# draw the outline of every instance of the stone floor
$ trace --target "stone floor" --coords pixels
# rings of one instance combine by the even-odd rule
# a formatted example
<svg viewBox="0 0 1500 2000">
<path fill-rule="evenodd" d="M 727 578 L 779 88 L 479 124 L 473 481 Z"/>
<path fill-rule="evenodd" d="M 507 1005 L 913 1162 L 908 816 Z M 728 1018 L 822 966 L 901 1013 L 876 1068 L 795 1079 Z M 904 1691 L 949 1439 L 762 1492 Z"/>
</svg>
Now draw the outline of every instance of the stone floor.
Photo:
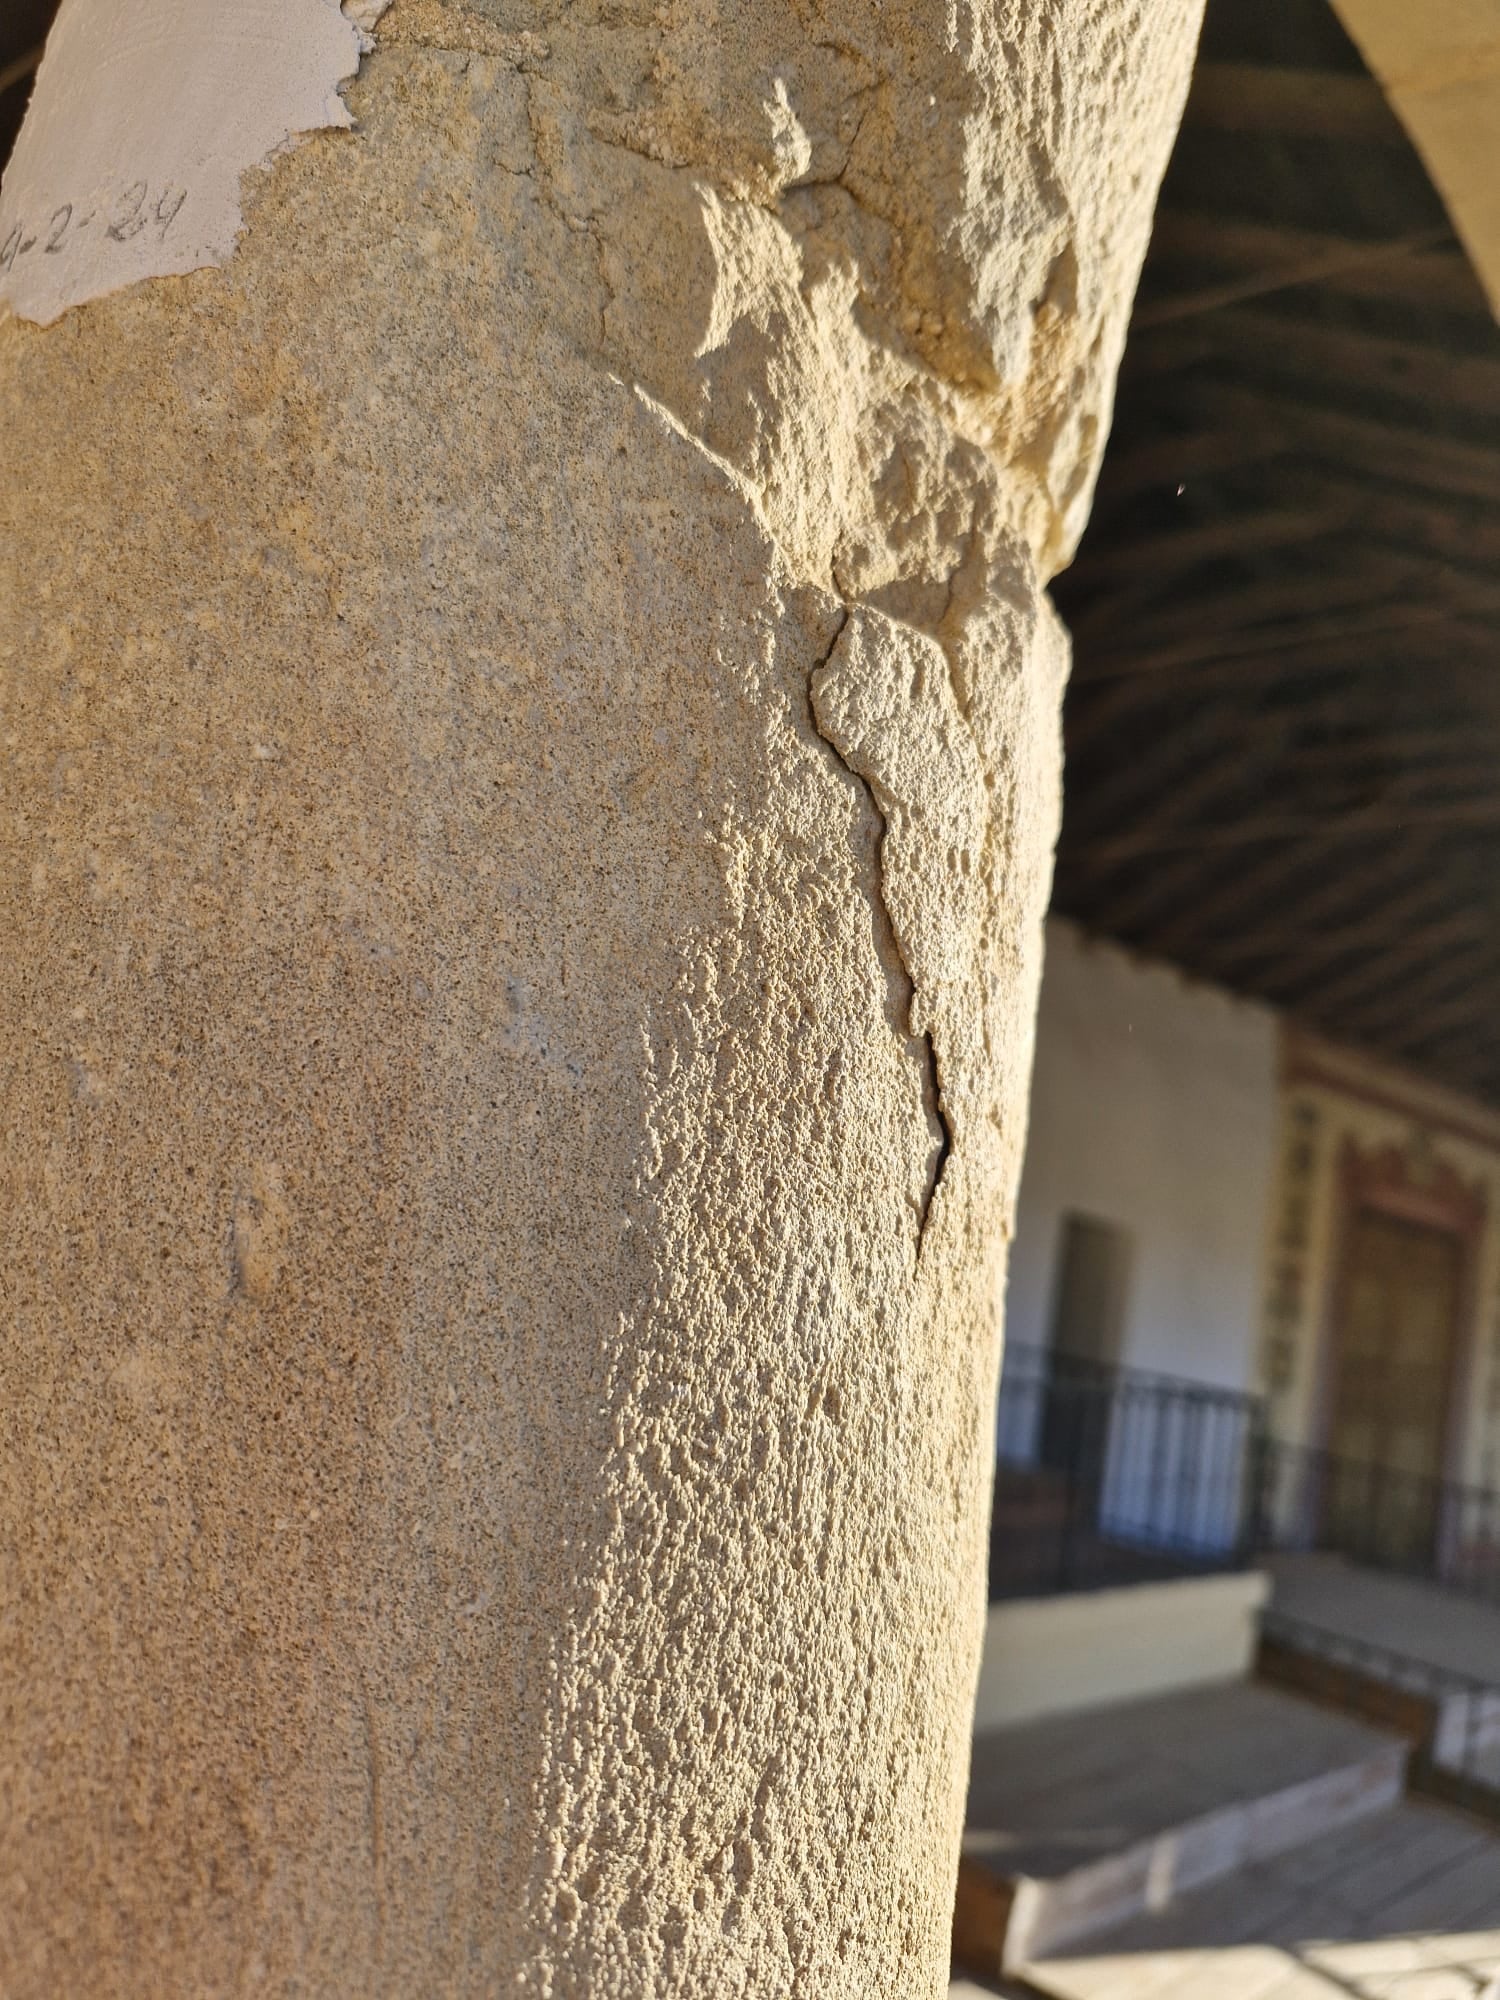
<svg viewBox="0 0 1500 2000">
<path fill-rule="evenodd" d="M 1500 1837 L 1477 1822 L 1434 1806 L 1407 1802 L 1333 1832 L 1314 1844 L 1247 1867 L 1233 1877 L 1025 1970 L 1025 1984 L 1057 2000 L 1481 2000 L 1500 1993 Z"/>
<path fill-rule="evenodd" d="M 1253 1682 L 1202 1688 L 980 1734 L 974 1741 L 964 1851 L 1009 1873 L 1051 1876 L 1086 1865 L 1240 1803 L 1252 1803 L 1388 1753 L 1390 1739 L 1354 1720 Z"/>
<path fill-rule="evenodd" d="M 1053 2000 L 1500 2000 L 1500 1832 L 1437 1805 L 1404 1800 L 1237 1872 L 1027 1967 L 1024 1981 L 1004 1986 L 959 1979 L 949 2000 L 1022 2000 L 1039 1993 Z M 1206 1800 L 1293 1779 L 1306 1760 L 1344 1752 L 1341 1731 L 1359 1726 L 1253 1686 L 1233 1690 L 1236 1727 L 1224 1728 L 1223 1690 L 1028 1728 L 1024 1737 L 977 1742 L 966 1849 L 1015 1870 L 1085 1864 L 1160 1827 L 1164 1838 Z M 1327 1556 L 1276 1558 L 1273 1605 L 1285 1615 L 1472 1680 L 1500 1685 L 1500 1609 Z M 1482 1760 L 1500 1776 L 1500 1753 L 1491 1748 Z"/>
<path fill-rule="evenodd" d="M 1266 1565 L 1273 1577 L 1272 1611 L 1471 1679 L 1500 1683 L 1500 1606 L 1475 1601 L 1438 1586 L 1366 1569 L 1331 1555 L 1312 1554 L 1274 1557 Z"/>
<path fill-rule="evenodd" d="M 1500 1790 L 1500 1606 L 1471 1599 L 1440 1587 L 1368 1569 L 1333 1556 L 1313 1554 L 1274 1558 L 1268 1566 L 1274 1580 L 1270 1611 L 1342 1640 L 1373 1646 L 1409 1662 L 1491 1688 L 1491 1693 L 1450 1694 L 1438 1739 L 1437 1760 Z M 1393 1664 L 1391 1678 L 1401 1679 Z"/>
</svg>

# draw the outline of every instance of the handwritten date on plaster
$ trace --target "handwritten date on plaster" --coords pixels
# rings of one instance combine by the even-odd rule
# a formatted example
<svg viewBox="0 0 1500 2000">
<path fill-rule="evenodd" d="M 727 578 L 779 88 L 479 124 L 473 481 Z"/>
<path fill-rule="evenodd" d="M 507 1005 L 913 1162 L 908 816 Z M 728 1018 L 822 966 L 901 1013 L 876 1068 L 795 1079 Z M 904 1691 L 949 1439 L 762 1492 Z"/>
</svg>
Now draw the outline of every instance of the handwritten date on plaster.
<svg viewBox="0 0 1500 2000">
<path fill-rule="evenodd" d="M 80 213 L 73 202 L 63 202 L 40 227 L 33 228 L 24 216 L 14 222 L 0 247 L 0 272 L 9 272 L 19 259 L 35 252 L 45 255 L 58 255 L 78 246 L 83 231 L 98 226 L 108 241 L 128 243 L 145 230 L 154 229 L 162 242 L 187 201 L 187 189 L 167 185 L 157 194 L 144 182 L 136 181 L 104 208 L 91 207 Z"/>
<path fill-rule="evenodd" d="M 337 0 L 63 0 L 44 55 L 23 127 L 0 189 L 0 306 L 44 325 L 76 306 L 144 278 L 173 275 L 228 261 L 241 228 L 241 177 L 311 130 L 352 124 L 340 90 L 355 73 L 383 0 L 353 0 L 348 13 Z"/>
</svg>

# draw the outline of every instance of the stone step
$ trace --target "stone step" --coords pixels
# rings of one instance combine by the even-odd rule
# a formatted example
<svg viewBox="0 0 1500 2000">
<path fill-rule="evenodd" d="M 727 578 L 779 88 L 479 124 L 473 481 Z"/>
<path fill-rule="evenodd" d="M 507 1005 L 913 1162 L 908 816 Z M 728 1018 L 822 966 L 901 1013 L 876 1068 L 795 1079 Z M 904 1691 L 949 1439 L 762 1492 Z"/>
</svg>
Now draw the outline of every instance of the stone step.
<svg viewBox="0 0 1500 2000">
<path fill-rule="evenodd" d="M 1165 1911 L 1137 1918 L 1024 1967 L 1024 1991 L 1054 2000 L 1392 2000 L 1491 1995 L 1500 1959 L 1500 1837 L 1470 1817 L 1427 1804 L 1403 1801 L 1296 1850 L 1237 1872 L 1233 1878 L 1190 1894 Z"/>
<path fill-rule="evenodd" d="M 980 1977 L 1004 1973 L 1143 1914 L 1163 1910 L 1192 1890 L 1310 1842 L 1397 1801 L 1404 1787 L 1407 1742 L 1270 1687 L 1236 1682 L 996 1731 L 976 1739 L 955 1932 L 955 1958 Z"/>
<path fill-rule="evenodd" d="M 1496 1793 L 1494 1808 L 1500 1812 L 1500 1685 L 1480 1682 L 1443 1665 L 1302 1618 L 1291 1619 L 1271 1613 L 1265 1620 L 1255 1669 L 1260 1679 L 1406 1737 L 1417 1754 L 1414 1772 L 1422 1784 L 1430 1772 L 1446 1772 Z M 1500 1672 L 1500 1662 L 1490 1660 L 1490 1673 Z"/>
</svg>

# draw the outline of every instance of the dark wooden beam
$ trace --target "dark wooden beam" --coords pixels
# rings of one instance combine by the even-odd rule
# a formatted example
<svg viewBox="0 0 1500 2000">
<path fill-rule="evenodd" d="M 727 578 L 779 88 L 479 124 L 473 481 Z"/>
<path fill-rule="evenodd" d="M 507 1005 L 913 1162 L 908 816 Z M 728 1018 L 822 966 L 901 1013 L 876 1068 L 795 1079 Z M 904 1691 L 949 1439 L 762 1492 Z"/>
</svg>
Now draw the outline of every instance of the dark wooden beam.
<svg viewBox="0 0 1500 2000">
<path fill-rule="evenodd" d="M 1440 304 L 1487 319 L 1490 313 L 1482 288 L 1458 246 L 1451 225 L 1437 224 L 1391 234 L 1359 237 L 1249 219 L 1214 206 L 1200 207 L 1166 201 L 1155 218 L 1144 283 L 1149 286 L 1156 264 L 1202 272 L 1203 266 L 1224 281 L 1233 276 L 1260 280 L 1303 268 L 1335 289 L 1383 298 L 1402 297 L 1429 307 Z"/>
<path fill-rule="evenodd" d="M 1421 1038 L 1392 1044 L 1398 1060 L 1415 1070 L 1456 1083 L 1461 1088 L 1488 1102 L 1491 1108 L 1500 1109 L 1500 1041 L 1496 1038 L 1492 1017 L 1481 1003 L 1452 1024 L 1439 1030 L 1428 1028 Z M 1494 968 L 1489 976 L 1492 982 L 1500 968 Z"/>
<path fill-rule="evenodd" d="M 1160 643 L 1158 620 L 1142 627 L 1136 645 L 1107 652 L 1088 646 L 1085 627 L 1074 652 L 1076 684 L 1090 689 L 1112 683 L 1187 677 L 1199 688 L 1225 681 L 1246 683 L 1283 673 L 1301 673 L 1319 665 L 1369 665 L 1374 641 L 1397 640 L 1400 647 L 1487 652 L 1500 636 L 1463 618 L 1451 605 L 1442 602 L 1374 601 L 1366 594 L 1363 608 L 1316 619 L 1283 619 L 1260 626 L 1218 621 L 1214 614 L 1215 599 L 1195 606 L 1198 637 Z M 1218 635 L 1200 630 L 1212 622 Z M 1326 602 L 1330 586 L 1326 583 L 1321 594 Z"/>
<path fill-rule="evenodd" d="M 1332 455 L 1300 465 L 1284 460 L 1282 469 L 1287 497 L 1311 502 L 1345 518 L 1351 531 L 1367 543 L 1388 544 L 1395 552 L 1420 551 L 1461 573 L 1472 573 L 1480 587 L 1500 567 L 1500 508 L 1467 499 L 1455 501 L 1409 494 L 1376 485 L 1356 471 L 1347 471 Z"/>
<path fill-rule="evenodd" d="M 1185 109 L 1184 123 L 1225 131 L 1259 133 L 1368 144 L 1409 145 L 1408 139 L 1379 86 L 1371 77 L 1251 63 L 1206 61 L 1197 66 Z"/>
<path fill-rule="evenodd" d="M 1392 1058 L 1412 1049 L 1454 1081 L 1500 1094 L 1500 1015 L 1486 1034 L 1484 996 L 1500 972 L 1500 841 L 1500 347 L 1478 285 L 1419 174 L 1401 126 L 1370 79 L 1206 64 L 1186 120 L 1194 132 L 1165 193 L 1120 385 L 1114 434 L 1077 572 L 1057 593 L 1075 633 L 1075 673 L 1067 704 L 1067 809 L 1058 858 L 1059 907 L 1149 953 L 1295 1010 Z M 1278 174 L 1298 176 L 1274 222 Z"/>
<path fill-rule="evenodd" d="M 1165 424 L 1148 426 L 1138 441 L 1121 436 L 1112 441 L 1103 462 L 1090 532 L 1097 532 L 1097 524 L 1111 506 L 1154 490 L 1187 489 L 1202 478 L 1274 459 L 1296 434 L 1285 424 L 1242 429 L 1212 420 L 1191 430 L 1172 430 Z"/>
<path fill-rule="evenodd" d="M 1289 290 L 1358 274 L 1387 276 L 1390 292 L 1410 296 L 1420 280 L 1401 270 L 1404 263 L 1453 239 L 1451 229 L 1443 226 L 1376 241 L 1316 236 L 1309 232 L 1263 232 L 1303 239 L 1285 243 L 1281 254 L 1244 260 L 1252 266 L 1237 276 L 1196 284 L 1165 294 L 1156 288 L 1141 300 L 1131 320 L 1132 335 Z M 1226 264 L 1240 261 L 1230 249 L 1230 230 L 1216 217 L 1207 221 L 1221 223 L 1217 235 L 1203 230 L 1208 246 L 1197 254 L 1213 256 L 1217 251 Z M 1152 247 L 1169 253 L 1174 247 L 1173 216 L 1170 210 L 1159 219 Z M 1475 286 L 1475 295 L 1482 308 L 1483 296 Z"/>
<path fill-rule="evenodd" d="M 1368 1028 L 1371 1021 L 1393 1016 L 1403 1019 L 1412 1000 L 1424 1000 L 1435 990 L 1441 999 L 1455 982 L 1454 964 L 1467 965 L 1488 941 L 1483 933 L 1463 943 L 1440 948 L 1443 952 L 1434 975 L 1428 946 L 1419 934 L 1408 938 L 1388 933 L 1383 947 L 1363 953 L 1358 963 L 1341 974 L 1308 984 L 1297 1000 L 1302 1010 L 1316 1010 L 1326 1021 L 1346 1021 L 1352 1026 Z"/>
<path fill-rule="evenodd" d="M 1144 529 L 1138 537 L 1116 538 L 1090 552 L 1089 580 L 1097 584 L 1117 577 L 1135 581 L 1169 579 L 1197 565 L 1224 555 L 1241 556 L 1261 550 L 1304 546 L 1309 542 L 1336 532 L 1343 524 L 1336 513 L 1268 505 L 1257 511 L 1243 508 L 1166 532 Z"/>
<path fill-rule="evenodd" d="M 1121 819 L 1150 802 L 1159 808 L 1133 821 L 1139 829 L 1187 817 L 1225 790 L 1227 759 L 1237 759 L 1241 770 L 1246 753 L 1262 764 L 1281 753 L 1284 731 L 1274 717 L 1261 726 L 1235 704 L 1209 704 L 1161 719 L 1152 749 L 1121 760 L 1110 774 L 1087 785 L 1075 783 L 1065 792 L 1065 811 L 1070 849 L 1087 854 L 1094 839 L 1108 836 Z"/>
<path fill-rule="evenodd" d="M 1427 409 L 1471 413 L 1490 419 L 1500 418 L 1500 359 L 1426 346 L 1364 328 L 1323 324 L 1306 317 L 1233 306 L 1191 322 L 1149 331 L 1132 347 L 1127 362 L 1130 381 L 1178 373 L 1215 357 L 1231 362 L 1251 383 L 1293 384 L 1315 406 L 1331 393 L 1361 392 L 1379 400 L 1396 396 Z"/>
<path fill-rule="evenodd" d="M 1231 850 L 1268 843 L 1298 842 L 1322 845 L 1367 839 L 1374 835 L 1403 835 L 1426 828 L 1479 832 L 1500 831 L 1500 788 L 1492 798 L 1391 800 L 1350 813 L 1327 816 L 1271 810 L 1224 824 L 1164 829 L 1147 829 L 1105 838 L 1091 844 L 1091 858 L 1104 864 L 1191 851 L 1195 853 Z"/>
<path fill-rule="evenodd" d="M 1407 1047 L 1417 1047 L 1454 1026 L 1490 1014 L 1489 996 L 1495 991 L 1495 964 L 1492 950 L 1474 950 L 1449 957 L 1428 968 L 1424 976 L 1402 977 L 1402 967 L 1388 960 L 1383 969 L 1383 978 L 1371 984 L 1372 998 L 1350 1001 L 1338 997 L 1319 996 L 1319 1011 L 1327 1004 L 1326 1020 L 1344 1020 L 1346 1033 L 1391 1037 L 1399 1034 Z"/>
<path fill-rule="evenodd" d="M 1177 423 L 1189 418 L 1195 429 L 1182 437 L 1188 447 L 1200 436 L 1243 438 L 1246 465 L 1262 464 L 1288 450 L 1312 450 L 1368 477 L 1384 490 L 1427 486 L 1435 494 L 1495 504 L 1500 498 L 1500 438 L 1493 447 L 1442 436 L 1428 424 L 1403 422 L 1396 408 L 1379 418 L 1354 415 L 1323 404 L 1310 404 L 1268 387 L 1198 380 L 1181 384 L 1171 399 Z M 1123 475 L 1122 491 L 1127 494 L 1164 481 L 1137 480 L 1131 470 L 1129 448 L 1106 460 L 1098 500 L 1106 508 L 1114 495 L 1116 473 Z"/>
<path fill-rule="evenodd" d="M 30 78 L 38 67 L 44 52 L 44 45 L 39 44 L 0 67 L 0 94 Z"/>
<path fill-rule="evenodd" d="M 1153 943 L 1170 958 L 1182 957 L 1211 941 L 1215 946 L 1244 923 L 1259 924 L 1295 905 L 1298 882 L 1306 879 L 1308 852 L 1304 845 L 1284 845 L 1248 865 L 1237 860 L 1233 870 L 1216 876 L 1211 897 L 1197 904 L 1181 890 L 1193 880 L 1204 881 L 1204 857 L 1196 855 L 1158 871 L 1155 880 L 1169 900 L 1158 906 L 1171 912 L 1152 925 Z M 1335 871 L 1324 871 L 1321 880 L 1331 884 L 1335 874 L 1347 908 L 1366 910 L 1390 892 L 1392 881 L 1402 884 L 1425 871 L 1433 871 L 1441 839 L 1429 830 L 1397 844 L 1383 843 L 1365 857 L 1351 857 Z M 1140 920 L 1150 919 L 1149 908 Z"/>
<path fill-rule="evenodd" d="M 1065 714 L 1069 749 L 1079 757 L 1140 710 L 1143 697 L 1189 704 L 1222 692 L 1257 685 L 1271 692 L 1283 676 L 1326 676 L 1331 683 L 1354 676 L 1371 687 L 1373 700 L 1393 675 L 1420 669 L 1440 674 L 1455 688 L 1467 686 L 1486 697 L 1500 674 L 1496 633 L 1458 619 L 1394 614 L 1384 624 L 1367 629 L 1363 639 L 1344 631 L 1303 643 L 1292 637 L 1246 641 L 1247 651 L 1194 659 L 1147 660 L 1102 671 L 1091 661 L 1070 690 Z"/>
<path fill-rule="evenodd" d="M 1217 484 L 1212 493 L 1213 516 L 1166 529 L 1147 513 L 1134 520 L 1127 508 L 1107 514 L 1089 551 L 1087 579 L 1096 595 L 1116 581 L 1129 602 L 1158 591 L 1159 579 L 1186 578 L 1194 568 L 1227 556 L 1241 559 L 1295 548 L 1301 557 L 1312 542 L 1329 543 L 1330 568 L 1338 569 L 1340 547 L 1355 551 L 1360 561 L 1387 548 L 1399 561 L 1421 555 L 1438 564 L 1479 603 L 1497 603 L 1494 578 L 1500 558 L 1500 494 L 1486 501 L 1400 490 L 1347 470 L 1337 455 L 1303 443 L 1280 454 L 1274 503 L 1265 491 Z M 1116 619 L 1115 630 L 1128 632 L 1132 627 Z"/>
<path fill-rule="evenodd" d="M 1216 966 L 1236 976 L 1254 969 L 1260 986 L 1273 986 L 1290 997 L 1300 997 L 1307 983 L 1324 977 L 1327 966 L 1353 950 L 1379 957 L 1397 935 L 1414 949 L 1445 950 L 1485 941 L 1494 935 L 1494 925 L 1483 913 L 1467 912 L 1425 922 L 1442 892 L 1425 880 L 1405 894 L 1380 903 L 1378 917 L 1361 916 L 1345 923 L 1338 919 L 1352 908 L 1343 884 L 1326 885 L 1320 913 L 1318 900 L 1293 906 L 1282 921 L 1218 941 L 1213 948 Z"/>
<path fill-rule="evenodd" d="M 1367 758 L 1379 758 L 1389 772 L 1419 773 L 1446 786 L 1479 792 L 1492 787 L 1500 770 L 1500 714 L 1490 718 L 1455 711 L 1448 720 L 1425 727 L 1408 727 L 1388 705 L 1341 702 L 1330 705 L 1329 722 L 1350 732 L 1346 740 L 1297 744 L 1294 754 L 1296 781 L 1333 782 L 1358 774 Z"/>
<path fill-rule="evenodd" d="M 1495 1100 L 1500 1062 L 1500 1047 L 1493 1038 L 1493 1011 L 1488 1000 L 1498 981 L 1493 955 L 1482 971 L 1463 980 L 1447 1000 L 1422 1008 L 1411 1033 L 1399 1037 L 1404 1059 L 1421 1069 L 1442 1052 L 1456 1073 L 1463 1076 L 1466 1087 Z M 1393 1040 L 1399 1039 L 1396 1029 L 1388 1030 Z M 1488 1078 L 1481 1078 L 1481 1067 L 1489 1070 Z"/>
<path fill-rule="evenodd" d="M 1072 913 L 1089 917 L 1096 926 L 1130 939 L 1174 962 L 1188 963 L 1209 911 L 1216 921 L 1223 903 L 1255 907 L 1264 894 L 1271 894 L 1305 858 L 1302 849 L 1285 847 L 1249 866 L 1239 863 L 1230 879 L 1214 857 L 1191 851 L 1141 873 L 1136 881 L 1121 886 L 1116 879 L 1122 864 L 1101 863 L 1096 850 L 1077 856 L 1066 847 L 1066 837 L 1059 855 L 1059 876 Z"/>
</svg>

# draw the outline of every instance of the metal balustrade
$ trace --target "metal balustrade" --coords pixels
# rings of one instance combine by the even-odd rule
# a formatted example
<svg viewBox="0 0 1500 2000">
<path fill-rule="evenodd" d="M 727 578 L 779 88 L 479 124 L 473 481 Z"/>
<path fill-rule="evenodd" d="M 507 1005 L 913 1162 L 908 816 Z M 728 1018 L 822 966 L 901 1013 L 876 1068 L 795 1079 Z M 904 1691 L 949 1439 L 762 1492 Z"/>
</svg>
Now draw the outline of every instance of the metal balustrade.
<svg viewBox="0 0 1500 2000">
<path fill-rule="evenodd" d="M 1491 1489 L 1418 1474 L 1385 1464 L 1360 1461 L 1317 1449 L 1266 1441 L 1251 1539 L 1259 1549 L 1333 1552 L 1368 1566 L 1439 1584 L 1466 1595 L 1500 1603 L 1500 1494 Z"/>
<path fill-rule="evenodd" d="M 1093 1587 L 1238 1566 L 1252 1554 L 1248 1531 L 1255 1517 L 1253 1487 L 1261 1462 L 1264 1418 L 1258 1398 L 1166 1376 L 1085 1361 L 1012 1343 L 1006 1350 L 999 1405 L 996 1484 L 990 1563 L 991 1598 Z"/>
<path fill-rule="evenodd" d="M 991 1597 L 1043 1593 L 1242 1565 L 1271 1551 L 1324 1551 L 1500 1603 L 1500 1492 L 1281 1442 L 1269 1436 L 1262 1399 L 1174 1376 L 1097 1363 L 1012 1342 L 1006 1350 L 999 1402 L 990 1581 Z"/>
<path fill-rule="evenodd" d="M 1272 1552 L 1332 1551 L 1352 1561 L 1500 1602 L 1500 1493 L 1278 1442 L 1268 1435 L 1261 1399 L 1166 1375 L 1114 1367 L 1014 1344 L 1006 1352 L 999 1403 L 995 1494 L 989 1566 L 990 1600 L 1044 1595 L 1239 1569 Z M 1406 1734 L 1413 1744 L 1413 1781 L 1438 1796 L 1500 1818 L 1500 1661 L 1494 1685 L 1274 1611 L 1262 1618 L 1262 1663 L 1272 1677 Z"/>
</svg>

